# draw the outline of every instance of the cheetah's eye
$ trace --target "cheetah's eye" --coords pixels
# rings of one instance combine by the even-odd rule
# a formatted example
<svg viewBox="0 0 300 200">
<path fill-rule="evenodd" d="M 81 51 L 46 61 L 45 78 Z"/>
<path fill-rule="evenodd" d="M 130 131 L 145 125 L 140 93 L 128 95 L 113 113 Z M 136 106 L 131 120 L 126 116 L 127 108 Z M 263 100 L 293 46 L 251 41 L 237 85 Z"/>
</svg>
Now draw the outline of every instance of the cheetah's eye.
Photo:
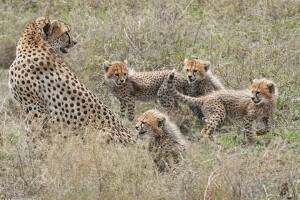
<svg viewBox="0 0 300 200">
<path fill-rule="evenodd" d="M 120 75 L 117 73 L 114 75 L 118 77 Z"/>
<path fill-rule="evenodd" d="M 141 124 L 144 125 L 149 125 L 149 123 L 145 122 L 142 121 Z"/>
<path fill-rule="evenodd" d="M 125 76 L 128 74 L 124 73 L 124 77 Z"/>
<path fill-rule="evenodd" d="M 198 70 L 193 70 L 194 73 L 198 72 L 196 71 Z"/>
<path fill-rule="evenodd" d="M 255 93 L 258 95 L 261 93 L 258 91 Z"/>
<path fill-rule="evenodd" d="M 190 69 L 186 69 L 187 73 L 189 70 Z"/>
</svg>

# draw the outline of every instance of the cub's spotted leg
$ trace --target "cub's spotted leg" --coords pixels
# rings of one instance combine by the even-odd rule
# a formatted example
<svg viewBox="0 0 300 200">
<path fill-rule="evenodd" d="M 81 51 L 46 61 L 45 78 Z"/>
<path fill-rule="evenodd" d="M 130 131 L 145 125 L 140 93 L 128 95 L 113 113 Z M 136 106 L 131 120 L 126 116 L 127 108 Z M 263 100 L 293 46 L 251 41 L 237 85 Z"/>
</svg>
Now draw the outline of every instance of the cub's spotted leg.
<svg viewBox="0 0 300 200">
<path fill-rule="evenodd" d="M 155 163 L 157 167 L 159 172 L 163 173 L 165 172 L 169 172 L 170 166 L 168 161 L 164 159 L 167 159 L 165 155 L 164 156 L 162 151 L 161 153 L 158 154 L 154 160 L 154 164 Z"/>
<path fill-rule="evenodd" d="M 217 130 L 220 127 L 223 122 L 225 117 L 219 117 L 219 115 L 213 115 L 208 121 L 207 123 L 201 131 L 201 135 L 206 139 L 208 139 L 213 140 L 213 136 L 212 135 L 216 129 Z"/>
<path fill-rule="evenodd" d="M 225 108 L 223 104 L 217 100 L 211 100 L 206 102 L 207 104 L 202 107 L 203 111 L 205 116 L 207 116 L 207 123 L 203 129 L 201 130 L 201 134 L 202 134 L 204 138 L 213 139 L 212 134 L 213 134 L 215 130 L 219 129 L 224 123 L 224 122 L 226 119 L 226 112 Z M 214 106 L 212 108 L 212 105 L 216 105 Z"/>
<path fill-rule="evenodd" d="M 123 100 L 120 100 L 120 111 L 121 115 L 120 116 L 121 118 L 125 118 L 126 110 L 127 106 L 127 102 Z"/>
<path fill-rule="evenodd" d="M 135 108 L 135 101 L 134 97 L 129 97 L 129 99 L 127 103 L 127 110 L 128 108 L 127 112 L 127 116 L 130 121 L 133 121 L 134 120 Z"/>
<path fill-rule="evenodd" d="M 271 124 L 270 120 L 271 121 L 270 117 L 263 117 L 262 120 L 261 120 L 264 126 L 265 127 L 261 129 L 256 132 L 256 135 L 261 136 L 259 135 L 263 135 L 267 133 L 271 130 Z"/>
<path fill-rule="evenodd" d="M 253 143 L 254 139 L 254 136 L 252 130 L 251 132 L 252 124 L 254 120 L 252 117 L 248 116 L 244 118 L 244 127 L 245 125 L 244 129 L 245 128 L 244 132 L 248 142 L 251 143 Z"/>
</svg>

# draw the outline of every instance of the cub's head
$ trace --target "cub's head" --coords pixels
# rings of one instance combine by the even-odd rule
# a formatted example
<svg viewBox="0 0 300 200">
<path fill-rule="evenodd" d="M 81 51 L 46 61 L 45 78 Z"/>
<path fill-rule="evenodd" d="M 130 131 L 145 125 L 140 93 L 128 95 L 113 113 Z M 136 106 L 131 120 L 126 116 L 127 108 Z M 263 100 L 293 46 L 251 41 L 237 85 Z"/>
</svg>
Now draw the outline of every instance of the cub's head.
<svg viewBox="0 0 300 200">
<path fill-rule="evenodd" d="M 153 136 L 162 130 L 165 125 L 166 121 L 166 117 L 161 113 L 156 110 L 149 110 L 144 113 L 138 118 L 138 122 L 136 123 L 135 127 L 138 132 L 139 135 L 150 134 L 148 135 Z"/>
<path fill-rule="evenodd" d="M 267 103 L 276 100 L 278 96 L 278 91 L 273 81 L 264 78 L 262 79 L 254 79 L 251 86 L 252 97 L 251 98 L 253 102 L 257 105 L 259 105 L 263 103 Z"/>
<path fill-rule="evenodd" d="M 63 55 L 67 53 L 69 48 L 73 47 L 77 42 L 71 35 L 70 30 L 71 32 L 70 26 L 63 22 L 58 20 L 51 20 L 43 18 L 38 18 L 35 23 L 38 24 L 43 24 L 41 31 L 42 31 L 44 38 L 51 46 L 55 52 L 61 55 Z"/>
<path fill-rule="evenodd" d="M 110 63 L 106 61 L 103 63 L 103 67 L 105 71 L 106 78 L 113 82 L 118 86 L 120 86 L 125 83 L 128 77 L 129 69 L 127 60 L 122 61 L 115 61 Z"/>
<path fill-rule="evenodd" d="M 210 66 L 210 62 L 196 59 L 189 59 L 191 60 L 185 59 L 184 62 L 184 69 L 186 72 L 189 83 L 193 83 L 198 80 L 202 80 L 206 78 L 206 76 L 209 71 Z"/>
</svg>

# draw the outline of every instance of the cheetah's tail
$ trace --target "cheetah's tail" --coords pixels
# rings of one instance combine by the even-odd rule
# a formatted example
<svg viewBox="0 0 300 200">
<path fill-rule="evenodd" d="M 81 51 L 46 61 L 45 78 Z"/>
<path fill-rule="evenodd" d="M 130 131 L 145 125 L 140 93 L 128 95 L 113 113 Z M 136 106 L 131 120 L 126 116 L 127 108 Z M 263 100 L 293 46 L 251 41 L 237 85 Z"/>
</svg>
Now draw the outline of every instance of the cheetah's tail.
<svg viewBox="0 0 300 200">
<path fill-rule="evenodd" d="M 167 87 L 169 92 L 177 99 L 182 102 L 187 104 L 191 106 L 200 105 L 204 104 L 203 103 L 203 98 L 201 97 L 195 98 L 197 97 L 192 97 L 185 95 L 182 94 L 178 92 L 174 86 L 175 69 L 173 69 L 173 70 L 169 72 L 167 79 Z"/>
</svg>

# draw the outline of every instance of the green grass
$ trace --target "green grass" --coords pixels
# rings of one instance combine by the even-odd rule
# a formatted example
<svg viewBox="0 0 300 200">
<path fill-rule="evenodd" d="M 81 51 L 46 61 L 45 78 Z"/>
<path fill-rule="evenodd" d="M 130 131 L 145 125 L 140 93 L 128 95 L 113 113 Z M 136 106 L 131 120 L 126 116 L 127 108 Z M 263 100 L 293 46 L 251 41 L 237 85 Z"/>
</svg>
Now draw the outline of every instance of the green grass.
<svg viewBox="0 0 300 200">
<path fill-rule="evenodd" d="M 102 1 L 88 0 L 65 1 L 61 0 L 47 1 L 25 1 L 15 0 L 0 3 L 0 170 L 0 199 L 6 198 L 69 199 L 205 199 L 283 199 L 289 197 L 295 199 L 300 198 L 300 157 L 299 153 L 300 139 L 300 85 L 299 38 L 300 2 L 287 0 L 267 1 L 260 0 L 254 1 L 214 0 L 210 1 L 153 1 L 106 0 Z M 219 134 L 215 134 L 215 142 L 190 141 L 188 150 L 175 175 L 162 175 L 157 172 L 147 150 L 147 141 L 139 141 L 136 145 L 125 148 L 115 145 L 105 145 L 97 143 L 96 133 L 89 132 L 91 138 L 84 144 L 75 137 L 62 142 L 57 133 L 53 133 L 52 142 L 40 140 L 37 150 L 32 149 L 31 143 L 27 144 L 23 122 L 23 116 L 19 106 L 9 94 L 8 83 L 8 68 L 15 56 L 15 46 L 24 28 L 30 22 L 41 16 L 60 19 L 71 25 L 73 34 L 78 42 L 65 59 L 69 66 L 84 83 L 100 97 L 115 113 L 119 115 L 119 102 L 113 97 L 104 81 L 102 65 L 104 60 L 110 61 L 127 59 L 131 65 L 137 71 L 177 68 L 181 73 L 184 58 L 194 56 L 211 61 L 213 73 L 217 75 L 226 87 L 236 89 L 249 88 L 250 79 L 265 77 L 273 79 L 279 89 L 279 97 L 272 124 L 272 131 L 265 135 L 256 138 L 256 145 L 246 146 L 241 124 L 224 127 Z M 204 123 L 190 116 L 189 109 L 184 107 L 185 118 L 190 119 L 190 127 L 193 134 L 197 137 Z M 154 107 L 161 108 L 151 102 L 137 104 L 136 115 Z M 286 182 L 288 186 L 287 194 L 283 197 L 279 194 Z M 134 123 L 125 121 L 126 126 L 134 132 Z"/>
</svg>

